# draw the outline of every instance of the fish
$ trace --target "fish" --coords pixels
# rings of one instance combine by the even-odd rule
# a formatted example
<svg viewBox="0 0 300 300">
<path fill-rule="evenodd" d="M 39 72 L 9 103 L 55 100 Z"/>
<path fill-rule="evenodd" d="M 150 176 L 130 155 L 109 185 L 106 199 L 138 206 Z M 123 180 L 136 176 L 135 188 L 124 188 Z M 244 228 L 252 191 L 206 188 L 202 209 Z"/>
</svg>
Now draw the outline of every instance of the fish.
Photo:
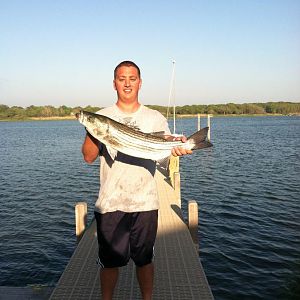
<svg viewBox="0 0 300 300">
<path fill-rule="evenodd" d="M 163 160 L 171 156 L 171 150 L 175 147 L 181 147 L 185 149 L 192 150 L 207 148 L 212 146 L 211 142 L 207 140 L 208 127 L 203 128 L 189 136 L 186 142 L 178 141 L 168 141 L 158 133 L 145 133 L 114 120 L 106 116 L 81 110 L 80 112 L 75 114 L 76 117 L 81 124 L 85 126 L 86 130 L 96 139 L 107 146 L 125 154 L 130 156 L 157 161 Z"/>
</svg>

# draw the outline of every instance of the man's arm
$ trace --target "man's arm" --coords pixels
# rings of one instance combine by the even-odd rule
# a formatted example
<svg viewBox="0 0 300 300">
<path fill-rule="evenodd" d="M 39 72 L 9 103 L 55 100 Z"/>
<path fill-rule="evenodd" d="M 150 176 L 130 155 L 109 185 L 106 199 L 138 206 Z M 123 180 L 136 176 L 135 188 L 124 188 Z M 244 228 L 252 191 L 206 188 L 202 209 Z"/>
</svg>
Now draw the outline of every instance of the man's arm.
<svg viewBox="0 0 300 300">
<path fill-rule="evenodd" d="M 92 136 L 88 133 L 87 133 L 83 144 L 82 147 L 82 153 L 85 161 L 90 164 L 94 162 L 98 156 L 99 154 L 99 141 Z"/>
</svg>

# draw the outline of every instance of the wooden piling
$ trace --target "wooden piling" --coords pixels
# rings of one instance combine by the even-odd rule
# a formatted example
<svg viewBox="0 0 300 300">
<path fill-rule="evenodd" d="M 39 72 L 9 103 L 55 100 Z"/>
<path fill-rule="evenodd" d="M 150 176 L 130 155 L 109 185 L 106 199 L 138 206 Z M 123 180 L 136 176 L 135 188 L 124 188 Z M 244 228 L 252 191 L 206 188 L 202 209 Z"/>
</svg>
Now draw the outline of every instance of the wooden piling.
<svg viewBox="0 0 300 300">
<path fill-rule="evenodd" d="M 85 230 L 87 222 L 87 203 L 85 202 L 77 202 L 75 206 L 75 217 L 76 233 L 77 241 L 79 242 Z"/>
<path fill-rule="evenodd" d="M 208 141 L 210 141 L 211 132 L 209 131 L 211 131 L 210 128 L 211 128 L 210 125 L 210 117 L 211 117 L 208 113 L 207 118 L 207 126 L 209 127 L 207 137 Z"/>
<path fill-rule="evenodd" d="M 196 201 L 194 200 L 190 200 L 188 203 L 188 225 L 191 236 L 197 251 L 199 251 L 198 229 L 198 205 Z"/>
<path fill-rule="evenodd" d="M 168 169 L 170 182 L 173 188 L 174 188 L 174 176 L 175 172 L 179 172 L 179 158 L 178 156 L 176 157 L 172 155 L 171 154 Z"/>
<path fill-rule="evenodd" d="M 181 189 L 180 176 L 180 172 L 175 172 L 174 175 L 174 187 L 176 198 L 176 200 L 178 204 L 179 208 L 181 208 Z"/>
<path fill-rule="evenodd" d="M 200 115 L 198 112 L 198 126 L 197 127 L 198 131 L 199 131 L 201 127 L 200 120 Z"/>
</svg>

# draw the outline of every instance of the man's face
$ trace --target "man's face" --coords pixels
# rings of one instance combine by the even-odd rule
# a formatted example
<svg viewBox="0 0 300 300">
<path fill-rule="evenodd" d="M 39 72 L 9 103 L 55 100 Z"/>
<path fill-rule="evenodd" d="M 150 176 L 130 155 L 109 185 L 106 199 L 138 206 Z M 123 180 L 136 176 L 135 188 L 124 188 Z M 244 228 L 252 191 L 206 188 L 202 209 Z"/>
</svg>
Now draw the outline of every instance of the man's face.
<svg viewBox="0 0 300 300">
<path fill-rule="evenodd" d="M 117 69 L 116 76 L 113 83 L 114 83 L 114 87 L 117 92 L 118 96 L 118 99 L 124 101 L 129 102 L 133 102 L 138 100 L 138 93 L 142 82 L 140 78 L 139 79 L 138 71 L 135 67 L 131 66 L 121 66 L 121 67 Z"/>
</svg>

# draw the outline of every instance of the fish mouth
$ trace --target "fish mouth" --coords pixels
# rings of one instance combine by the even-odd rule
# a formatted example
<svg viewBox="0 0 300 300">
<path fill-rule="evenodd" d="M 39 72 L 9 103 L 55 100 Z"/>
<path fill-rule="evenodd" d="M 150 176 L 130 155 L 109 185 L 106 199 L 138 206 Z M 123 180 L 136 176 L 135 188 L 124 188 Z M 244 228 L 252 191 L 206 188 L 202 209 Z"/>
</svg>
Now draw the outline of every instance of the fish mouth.
<svg viewBox="0 0 300 300">
<path fill-rule="evenodd" d="M 76 113 L 75 112 L 75 117 L 79 120 L 81 120 L 83 113 L 84 112 L 80 111 Z"/>
</svg>

